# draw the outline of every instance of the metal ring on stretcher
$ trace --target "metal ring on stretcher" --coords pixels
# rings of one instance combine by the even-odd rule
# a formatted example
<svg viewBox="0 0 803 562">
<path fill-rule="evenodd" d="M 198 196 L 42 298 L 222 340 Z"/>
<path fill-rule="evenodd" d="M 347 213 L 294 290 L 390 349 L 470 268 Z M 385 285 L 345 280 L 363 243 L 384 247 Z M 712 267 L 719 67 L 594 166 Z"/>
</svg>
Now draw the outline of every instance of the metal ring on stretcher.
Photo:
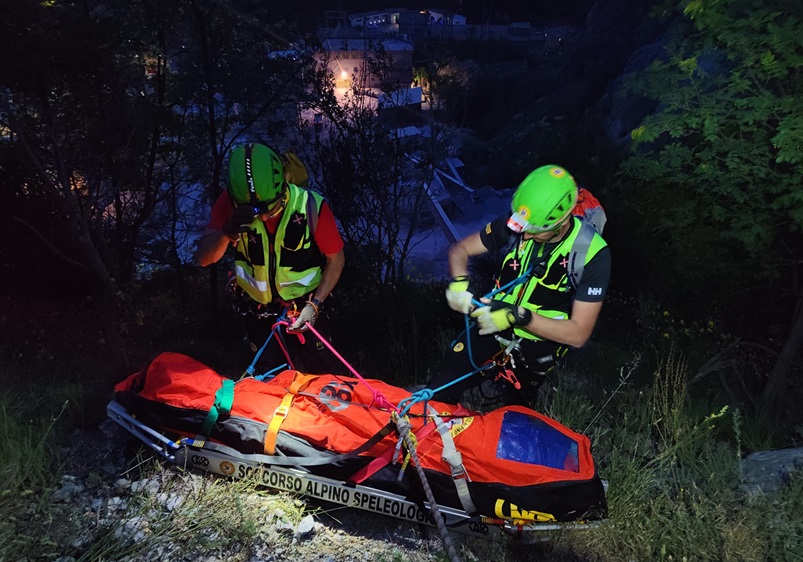
<svg viewBox="0 0 803 562">
<path fill-rule="evenodd" d="M 384 408 L 393 411 L 398 411 L 397 407 L 388 401 L 386 397 L 381 392 L 374 389 L 334 348 L 309 322 L 305 324 L 308 329 L 313 332 L 324 345 L 372 392 L 372 399 L 371 406 L 376 405 L 380 408 Z"/>
<path fill-rule="evenodd" d="M 295 369 L 289 354 L 279 332 L 279 326 L 285 326 L 289 325 L 287 319 L 287 309 L 285 309 L 272 326 L 270 333 L 261 347 L 256 353 L 251 363 L 242 374 L 240 378 L 244 378 L 248 376 L 254 376 L 256 365 L 259 359 L 273 336 L 277 335 L 277 342 L 284 354 L 291 369 Z M 270 370 L 262 375 L 263 377 L 274 370 Z M 303 335 L 302 342 L 303 344 Z"/>
</svg>

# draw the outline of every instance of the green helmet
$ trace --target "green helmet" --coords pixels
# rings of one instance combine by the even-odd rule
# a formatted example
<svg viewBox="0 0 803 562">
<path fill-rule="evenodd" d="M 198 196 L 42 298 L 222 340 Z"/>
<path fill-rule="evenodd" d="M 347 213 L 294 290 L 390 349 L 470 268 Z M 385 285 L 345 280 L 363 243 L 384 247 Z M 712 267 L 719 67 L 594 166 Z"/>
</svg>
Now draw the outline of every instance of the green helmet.
<svg viewBox="0 0 803 562">
<path fill-rule="evenodd" d="M 511 210 L 513 214 L 508 222 L 508 227 L 517 232 L 526 232 L 535 233 L 551 231 L 561 225 L 572 212 L 577 200 L 578 188 L 573 178 L 564 168 L 554 165 L 547 165 L 538 168 L 530 173 L 518 187 L 512 199 Z"/>
<path fill-rule="evenodd" d="M 250 143 L 233 149 L 229 159 L 229 177 L 228 190 L 233 200 L 238 204 L 250 203 L 260 207 L 266 207 L 277 201 L 284 194 L 285 186 L 284 167 L 280 158 L 273 150 L 264 145 L 255 143 Z"/>
</svg>

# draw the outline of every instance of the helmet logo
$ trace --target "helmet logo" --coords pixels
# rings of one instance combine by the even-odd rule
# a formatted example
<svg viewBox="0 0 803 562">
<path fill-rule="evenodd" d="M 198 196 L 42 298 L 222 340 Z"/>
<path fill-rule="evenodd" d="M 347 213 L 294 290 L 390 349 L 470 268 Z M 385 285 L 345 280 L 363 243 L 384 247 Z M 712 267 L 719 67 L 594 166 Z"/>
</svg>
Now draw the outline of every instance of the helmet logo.
<svg viewBox="0 0 803 562">
<path fill-rule="evenodd" d="M 554 165 L 546 165 L 533 170 L 521 183 L 515 192 L 511 206 L 513 213 L 517 218 L 507 225 L 516 232 L 540 233 L 552 231 L 563 223 L 566 216 L 570 214 L 576 197 L 577 187 L 572 177 L 562 166 Z"/>
<path fill-rule="evenodd" d="M 255 202 L 257 199 L 252 169 L 252 154 L 253 144 L 249 143 L 245 148 L 245 169 L 249 190 L 251 196 L 252 202 Z"/>
<path fill-rule="evenodd" d="M 526 207 L 522 206 L 519 210 L 510 216 L 507 222 L 507 227 L 514 232 L 521 233 L 525 231 L 529 226 L 529 221 L 522 215 L 526 213 L 529 217 L 529 211 Z"/>
</svg>

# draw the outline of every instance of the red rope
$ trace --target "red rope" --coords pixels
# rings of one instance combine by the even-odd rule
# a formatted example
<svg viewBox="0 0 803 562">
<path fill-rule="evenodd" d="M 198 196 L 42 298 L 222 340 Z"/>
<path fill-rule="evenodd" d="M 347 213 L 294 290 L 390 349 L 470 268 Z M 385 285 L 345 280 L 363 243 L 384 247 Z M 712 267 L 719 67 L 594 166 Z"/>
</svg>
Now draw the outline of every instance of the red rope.
<svg viewBox="0 0 803 562">
<path fill-rule="evenodd" d="M 279 320 L 272 326 L 272 330 L 276 330 L 276 339 L 286 358 L 288 364 L 292 370 L 296 370 L 289 353 L 285 346 L 280 333 L 279 334 L 278 326 L 289 326 L 289 322 L 283 320 Z M 304 341 L 303 335 L 297 334 L 300 338 L 302 345 Z"/>
<path fill-rule="evenodd" d="M 370 385 L 334 348 L 326 339 L 322 337 L 320 333 L 308 322 L 304 325 L 314 333 L 323 344 L 372 392 L 372 401 L 370 406 L 375 406 L 398 412 L 398 408 L 387 400 L 381 392 L 374 389 Z"/>
</svg>

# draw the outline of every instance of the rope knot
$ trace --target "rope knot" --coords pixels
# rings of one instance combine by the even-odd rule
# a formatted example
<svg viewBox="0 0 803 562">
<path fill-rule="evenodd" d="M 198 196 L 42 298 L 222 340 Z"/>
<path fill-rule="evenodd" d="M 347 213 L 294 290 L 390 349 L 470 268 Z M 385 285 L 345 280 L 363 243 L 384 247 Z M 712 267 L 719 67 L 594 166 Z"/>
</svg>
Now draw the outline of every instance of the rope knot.
<svg viewBox="0 0 803 562">
<path fill-rule="evenodd" d="M 432 399 L 434 395 L 434 391 L 428 388 L 424 388 L 414 392 L 412 396 L 414 401 L 417 402 L 428 401 Z"/>
<path fill-rule="evenodd" d="M 381 392 L 372 389 L 372 399 L 371 406 L 375 405 L 380 408 L 384 408 L 392 411 L 396 411 L 396 407 L 391 403 L 388 400 Z"/>
<path fill-rule="evenodd" d="M 395 422 L 400 434 L 403 435 L 411 430 L 411 424 L 409 418 L 406 416 L 395 416 Z"/>
</svg>

